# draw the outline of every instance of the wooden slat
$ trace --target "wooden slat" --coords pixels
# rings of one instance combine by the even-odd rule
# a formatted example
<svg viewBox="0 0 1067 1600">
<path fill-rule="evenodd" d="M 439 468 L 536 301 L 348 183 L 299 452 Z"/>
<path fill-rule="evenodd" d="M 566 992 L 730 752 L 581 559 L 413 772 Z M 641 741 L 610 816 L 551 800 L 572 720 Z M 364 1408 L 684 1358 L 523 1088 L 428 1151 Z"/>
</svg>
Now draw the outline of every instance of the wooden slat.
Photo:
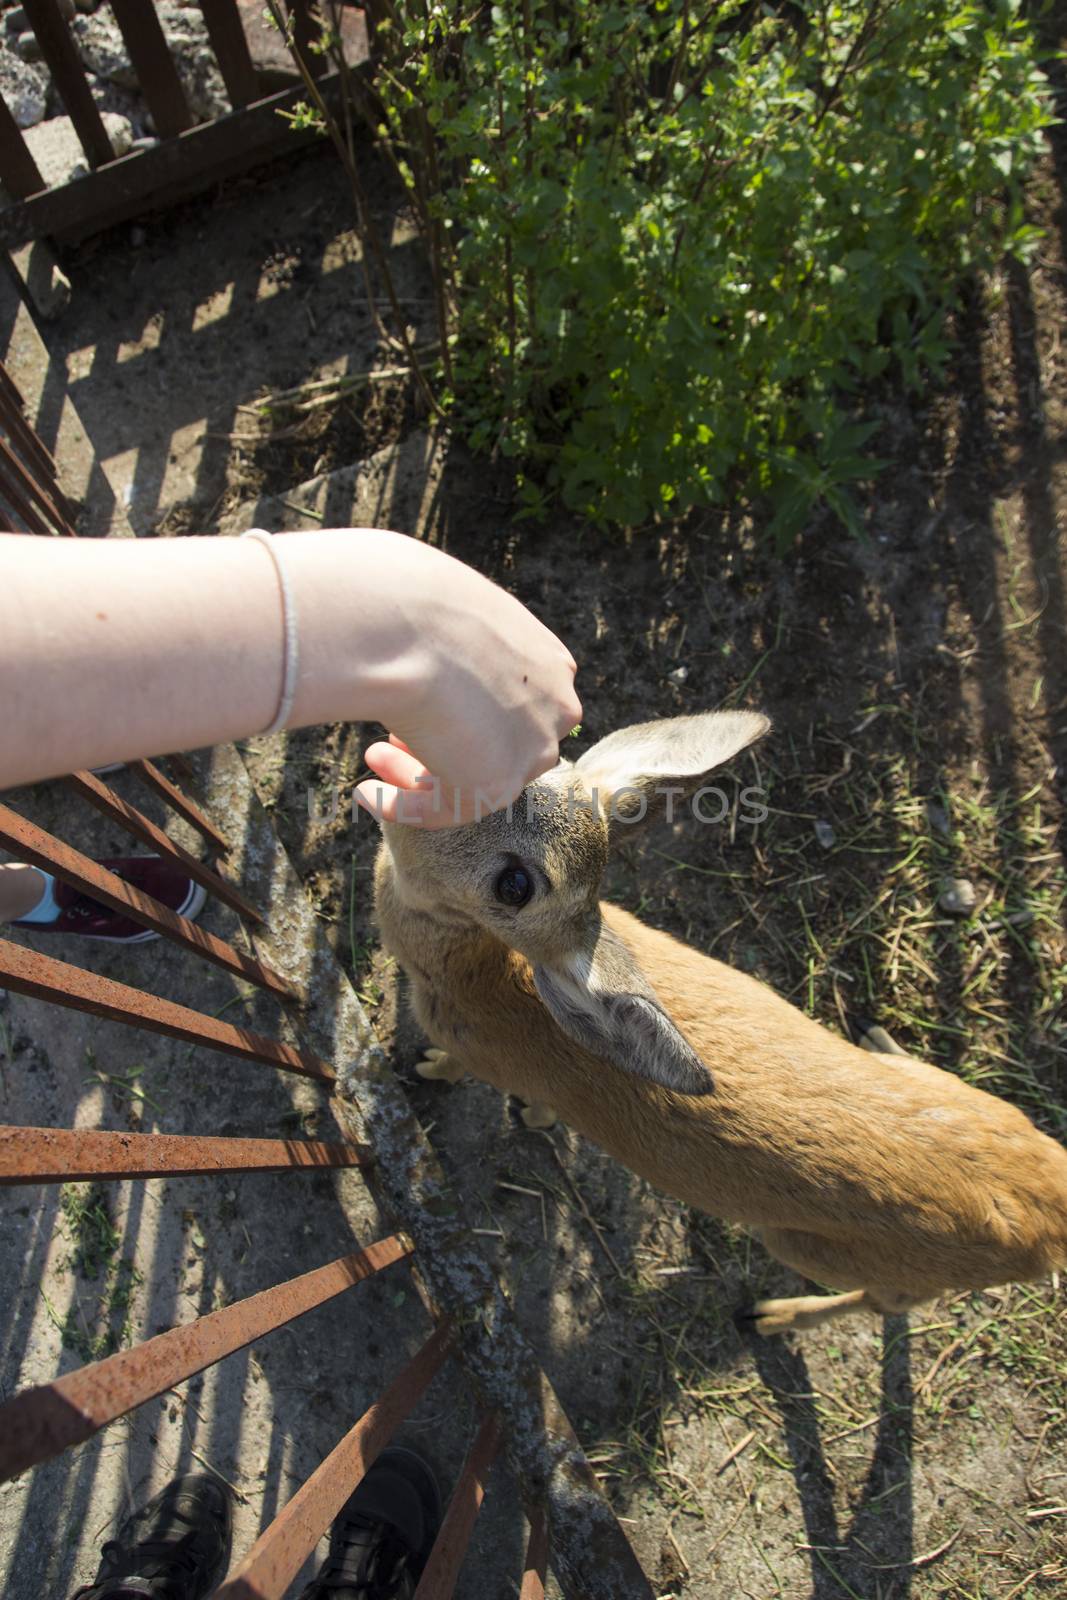
<svg viewBox="0 0 1067 1600">
<path fill-rule="evenodd" d="M 130 770 L 181 816 L 216 850 L 224 853 L 229 850 L 229 844 L 225 837 L 206 816 L 200 808 L 163 774 L 161 770 L 148 760 L 139 760 L 129 764 Z"/>
<path fill-rule="evenodd" d="M 13 197 L 21 200 L 44 189 L 46 186 L 34 159 L 12 114 L 4 100 L 0 96 L 0 181 Z"/>
<path fill-rule="evenodd" d="M 193 122 L 183 86 L 179 77 L 154 5 L 146 0 L 111 0 L 111 7 L 121 32 L 142 93 L 150 111 L 158 134 L 163 138 L 174 137 L 192 126 Z"/>
<path fill-rule="evenodd" d="M 68 184 L 16 202 L 0 211 L 0 248 L 8 249 L 45 235 L 72 241 L 146 211 L 192 195 L 229 175 L 246 171 L 253 164 L 318 143 L 319 136 L 313 129 L 294 130 L 278 112 L 290 111 L 307 93 L 302 83 L 142 151 L 134 152 Z M 336 75 L 323 82 L 330 95 L 336 92 Z"/>
<path fill-rule="evenodd" d="M 145 815 L 123 799 L 91 772 L 84 771 L 69 776 L 65 781 L 72 790 L 132 835 L 150 846 L 154 851 L 175 861 L 187 875 L 214 896 L 230 906 L 244 919 L 258 925 L 265 923 L 262 914 L 235 888 L 173 840 Z"/>
<path fill-rule="evenodd" d="M 320 22 L 316 17 L 312 0 L 288 0 L 288 9 L 291 17 L 293 33 L 293 44 L 304 61 L 313 77 L 323 76 L 330 67 L 328 54 L 310 49 L 311 44 L 318 41 L 322 31 Z"/>
<path fill-rule="evenodd" d="M 448 1353 L 451 1335 L 447 1324 L 437 1330 L 418 1353 L 285 1506 L 222 1586 L 214 1592 L 214 1600 L 280 1600 L 318 1541 L 430 1383 Z"/>
<path fill-rule="evenodd" d="M 0 843 L 18 859 L 52 873 L 70 887 L 231 973 L 286 999 L 297 996 L 294 987 L 281 975 L 171 909 L 5 806 L 0 804 Z"/>
<path fill-rule="evenodd" d="M 414 1593 L 413 1600 L 451 1600 L 474 1525 L 482 1505 L 485 1481 L 501 1444 L 500 1424 L 495 1415 L 490 1414 L 483 1421 L 465 1462 L 424 1570 Z"/>
<path fill-rule="evenodd" d="M 333 1084 L 336 1076 L 325 1060 L 309 1050 L 300 1049 L 194 1010 L 0 938 L 0 987 L 65 1007 L 142 1028 L 250 1061 L 272 1066 Z"/>
<path fill-rule="evenodd" d="M 258 84 L 255 70 L 235 0 L 199 0 L 212 48 L 215 55 L 233 107 L 237 109 L 253 102 L 258 98 Z"/>
<path fill-rule="evenodd" d="M 91 167 L 99 167 L 113 160 L 114 151 L 89 87 L 73 38 L 55 0 L 23 0 L 24 9 L 40 45 L 42 54 L 50 70 L 66 110 L 70 116 Z"/>
<path fill-rule="evenodd" d="M 10 1478 L 88 1438 L 110 1422 L 271 1331 L 291 1321 L 412 1253 L 409 1241 L 392 1236 L 320 1268 L 214 1312 L 45 1384 L 25 1391 L 0 1406 L 0 1482 Z"/>
<path fill-rule="evenodd" d="M 0 1186 L 177 1176 L 234 1174 L 241 1172 L 305 1171 L 355 1167 L 371 1159 L 368 1147 L 315 1141 L 133 1133 L 91 1129 L 70 1129 L 0 1125 Z"/>
</svg>

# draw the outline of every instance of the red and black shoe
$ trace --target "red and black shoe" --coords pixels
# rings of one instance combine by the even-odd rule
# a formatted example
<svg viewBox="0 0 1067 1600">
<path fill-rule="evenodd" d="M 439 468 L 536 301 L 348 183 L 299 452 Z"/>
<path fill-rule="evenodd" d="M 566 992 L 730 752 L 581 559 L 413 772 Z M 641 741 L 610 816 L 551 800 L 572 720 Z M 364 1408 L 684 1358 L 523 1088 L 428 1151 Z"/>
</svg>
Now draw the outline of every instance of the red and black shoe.
<svg viewBox="0 0 1067 1600">
<path fill-rule="evenodd" d="M 157 933 L 55 879 L 49 885 L 56 910 L 46 921 L 37 916 L 13 920 L 9 925 L 37 933 L 72 934 L 94 939 L 131 944 L 146 942 L 160 937 Z M 206 891 L 170 862 L 159 856 L 102 860 L 98 863 L 184 918 L 195 919 L 205 903 Z"/>
</svg>

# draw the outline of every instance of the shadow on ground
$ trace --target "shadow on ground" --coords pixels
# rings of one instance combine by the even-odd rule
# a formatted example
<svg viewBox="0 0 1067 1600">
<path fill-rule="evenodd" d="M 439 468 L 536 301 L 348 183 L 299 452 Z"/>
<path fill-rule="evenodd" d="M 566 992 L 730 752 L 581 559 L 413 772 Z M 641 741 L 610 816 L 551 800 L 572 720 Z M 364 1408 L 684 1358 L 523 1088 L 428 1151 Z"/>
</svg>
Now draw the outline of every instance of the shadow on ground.
<svg viewBox="0 0 1067 1600">
<path fill-rule="evenodd" d="M 757 519 L 739 510 L 609 537 L 556 516 L 541 528 L 512 522 L 507 476 L 410 430 L 363 472 L 320 484 L 318 515 L 344 523 L 357 499 L 371 520 L 428 536 L 507 585 L 563 636 L 582 664 L 583 727 L 575 751 L 624 723 L 738 702 L 768 709 L 776 730 L 730 779 L 764 789 L 769 815 L 754 827 L 734 807 L 718 828 L 664 827 L 629 845 L 610 865 L 606 892 L 653 922 L 765 979 L 835 1028 L 859 1011 L 883 1021 L 905 1046 L 1016 1100 L 1052 1132 L 1065 1133 L 1062 791 L 1067 723 L 1063 550 L 1065 364 L 1059 338 L 1067 307 L 1057 155 L 1034 186 L 1034 206 L 1053 226 L 1029 272 L 1007 271 L 957 312 L 958 356 L 943 388 L 911 406 L 889 388 L 869 399 L 888 469 L 866 495 L 862 543 L 819 521 L 786 561 L 770 556 Z M 532 1136 L 488 1088 L 423 1084 L 410 1073 L 420 1045 L 399 1009 L 395 974 L 377 950 L 369 901 L 374 829 L 320 803 L 333 787 L 349 792 L 370 730 L 355 725 L 248 742 L 245 759 L 341 960 L 368 1003 L 435 1146 L 661 1596 L 854 1597 L 1057 1594 L 1067 1572 L 1055 1506 L 1062 1497 L 1064 1330 L 1062 1292 L 1048 1285 L 952 1300 L 883 1330 L 862 1319 L 754 1349 L 735 1330 L 733 1311 L 759 1293 L 796 1285 L 748 1239 L 657 1194 L 564 1130 Z M 240 496 L 289 490 L 377 443 L 365 413 L 248 452 L 234 439 L 256 394 L 368 363 L 375 352 L 350 254 L 327 272 L 343 199 L 329 163 L 309 156 L 290 172 L 230 190 L 215 210 L 153 223 L 139 247 L 112 236 L 76 262 L 75 306 L 93 298 L 92 325 L 52 336 L 98 450 L 121 474 L 138 532 L 213 526 Z M 384 1286 L 363 1323 L 334 1307 L 313 1338 L 294 1332 L 249 1410 L 258 1355 L 235 1369 L 223 1414 L 251 1420 L 192 1435 L 234 1475 L 266 1464 L 249 1523 L 266 1516 L 329 1434 L 354 1345 L 374 1360 L 399 1337 Z M 172 1218 L 173 1259 L 151 1315 L 168 1315 L 192 1255 L 194 1304 L 243 1287 L 240 1221 L 259 1240 L 245 1202 L 200 1254 Z M 251 1098 L 228 1066 L 225 1092 L 204 1068 L 172 1115 L 255 1132 L 306 1109 L 278 1085 Z M 350 1197 L 318 1188 L 308 1216 L 280 1211 L 259 1179 L 254 1209 L 272 1237 L 247 1254 L 249 1275 L 277 1248 L 298 1260 L 306 1237 L 340 1242 L 356 1228 Z M 201 1388 L 181 1407 L 162 1402 L 138 1442 L 112 1442 L 132 1485 L 188 1456 L 186 1417 Z M 42 1510 L 15 1515 L 20 1596 L 54 1570 Z M 28 1213 L 27 1285 L 59 1271 L 54 1211 Z M 20 1299 L 15 1371 L 33 1334 L 45 1369 L 65 1360 L 31 1289 Z M 971 880 L 977 907 L 963 920 L 938 905 L 948 878 Z M 427 1438 L 461 1433 L 459 1401 L 421 1419 Z M 70 1075 L 48 1089 L 59 1120 L 79 1103 Z M 236 274 L 230 259 L 236 238 L 255 242 Z M 75 1477 L 63 1486 L 80 1515 L 88 1496 Z"/>
</svg>

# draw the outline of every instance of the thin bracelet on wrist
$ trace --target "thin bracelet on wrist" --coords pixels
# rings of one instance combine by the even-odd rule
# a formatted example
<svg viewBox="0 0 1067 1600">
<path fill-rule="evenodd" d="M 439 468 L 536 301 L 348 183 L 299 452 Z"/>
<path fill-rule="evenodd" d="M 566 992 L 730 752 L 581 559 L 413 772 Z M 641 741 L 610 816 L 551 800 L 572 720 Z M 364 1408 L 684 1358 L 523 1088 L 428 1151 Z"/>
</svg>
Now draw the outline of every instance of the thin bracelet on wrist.
<svg viewBox="0 0 1067 1600">
<path fill-rule="evenodd" d="M 256 528 L 245 531 L 240 537 L 256 539 L 270 554 L 277 576 L 281 595 L 283 612 L 283 659 L 281 692 L 277 712 L 269 726 L 262 730 L 263 735 L 272 735 L 284 729 L 291 713 L 296 691 L 299 654 L 298 619 L 294 597 L 287 570 L 281 554 L 281 548 L 274 535 L 266 530 Z"/>
</svg>

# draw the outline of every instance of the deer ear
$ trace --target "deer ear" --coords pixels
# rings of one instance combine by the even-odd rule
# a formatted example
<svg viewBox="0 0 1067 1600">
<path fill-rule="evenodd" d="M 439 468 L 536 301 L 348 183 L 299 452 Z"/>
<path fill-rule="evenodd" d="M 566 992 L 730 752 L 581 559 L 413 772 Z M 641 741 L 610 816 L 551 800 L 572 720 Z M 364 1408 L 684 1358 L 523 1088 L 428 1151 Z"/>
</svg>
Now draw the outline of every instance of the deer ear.
<svg viewBox="0 0 1067 1600">
<path fill-rule="evenodd" d="M 692 1095 L 711 1093 L 715 1084 L 710 1072 L 663 1009 L 643 973 L 622 941 L 600 924 L 592 955 L 577 954 L 556 965 L 540 964 L 533 969 L 538 994 L 560 1028 L 579 1045 L 625 1071 L 647 1079 L 679 1094 Z"/>
<path fill-rule="evenodd" d="M 608 814 L 613 822 L 655 821 L 666 811 L 668 795 L 688 796 L 694 793 L 709 774 L 764 734 L 771 727 L 768 717 L 752 711 L 707 712 L 621 728 L 597 743 L 577 760 L 575 770 L 595 799 L 599 812 Z"/>
</svg>

